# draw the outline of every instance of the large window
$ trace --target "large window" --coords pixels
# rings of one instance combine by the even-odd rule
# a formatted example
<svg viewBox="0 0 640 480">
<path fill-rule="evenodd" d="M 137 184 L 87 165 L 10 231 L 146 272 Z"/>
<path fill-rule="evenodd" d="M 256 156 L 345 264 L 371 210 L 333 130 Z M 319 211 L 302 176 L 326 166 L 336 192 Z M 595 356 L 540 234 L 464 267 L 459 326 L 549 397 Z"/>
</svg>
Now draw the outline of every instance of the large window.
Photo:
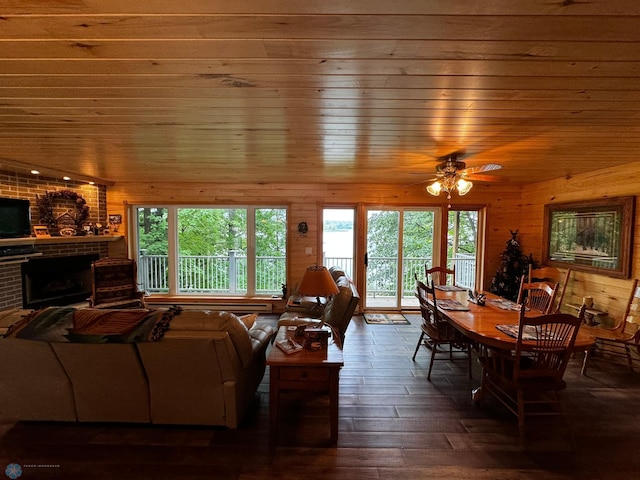
<svg viewBox="0 0 640 480">
<path fill-rule="evenodd" d="M 142 289 L 149 293 L 225 295 L 249 296 L 279 294 L 286 281 L 286 209 L 279 207 L 140 207 L 135 207 L 139 280 Z"/>
</svg>

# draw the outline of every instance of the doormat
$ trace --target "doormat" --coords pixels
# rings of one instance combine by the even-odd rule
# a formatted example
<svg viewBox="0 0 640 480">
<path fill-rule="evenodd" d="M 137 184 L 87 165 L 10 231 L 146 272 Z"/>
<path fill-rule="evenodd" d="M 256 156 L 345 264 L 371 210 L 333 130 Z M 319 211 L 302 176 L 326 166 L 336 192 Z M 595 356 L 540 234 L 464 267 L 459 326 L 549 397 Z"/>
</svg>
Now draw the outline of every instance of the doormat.
<svg viewBox="0 0 640 480">
<path fill-rule="evenodd" d="M 403 325 L 407 325 L 411 323 L 406 319 L 404 315 L 400 314 L 373 313 L 372 313 L 367 313 L 363 315 L 367 324 L 384 324 Z"/>
</svg>

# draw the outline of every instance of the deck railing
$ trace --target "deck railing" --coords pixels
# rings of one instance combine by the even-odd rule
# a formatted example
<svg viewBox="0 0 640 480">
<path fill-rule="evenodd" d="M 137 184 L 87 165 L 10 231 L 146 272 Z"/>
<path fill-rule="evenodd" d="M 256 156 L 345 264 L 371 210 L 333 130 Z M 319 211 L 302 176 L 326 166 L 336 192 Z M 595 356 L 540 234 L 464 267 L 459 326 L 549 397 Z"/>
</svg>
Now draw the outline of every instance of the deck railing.
<svg viewBox="0 0 640 480">
<path fill-rule="evenodd" d="M 182 256 L 178 257 L 177 293 L 234 294 L 247 294 L 247 257 L 231 251 L 228 256 Z M 140 288 L 148 293 L 165 293 L 169 291 L 169 263 L 167 255 L 150 255 L 142 254 L 139 259 L 138 272 Z M 286 262 L 285 257 L 268 256 L 258 256 L 256 260 L 256 294 L 263 295 L 281 294 L 286 275 Z"/>
<path fill-rule="evenodd" d="M 247 294 L 247 257 L 231 251 L 228 256 L 179 256 L 178 261 L 177 292 L 182 293 L 225 294 Z M 368 281 L 367 294 L 374 297 L 395 296 L 397 291 L 397 257 L 369 257 L 367 271 Z M 138 268 L 140 288 L 148 293 L 161 293 L 169 291 L 169 263 L 167 255 L 148 255 L 143 253 L 140 257 Z M 263 256 L 256 258 L 256 293 L 265 295 L 280 294 L 286 277 L 286 257 Z M 431 264 L 432 258 L 407 257 L 402 260 L 403 264 L 402 278 L 403 296 L 412 296 L 415 286 L 414 273 L 418 274 L 419 278 L 424 277 L 424 264 Z M 466 288 L 473 288 L 475 281 L 475 257 L 459 255 L 448 262 L 456 265 L 456 283 Z M 353 278 L 353 257 L 328 257 L 323 261 L 327 267 L 336 266 L 342 268 L 349 277 Z"/>
<path fill-rule="evenodd" d="M 397 291 L 397 257 L 368 257 L 367 276 L 371 281 L 366 290 L 370 296 L 395 296 Z M 420 278 L 424 278 L 424 264 L 432 265 L 432 257 L 406 257 L 402 259 L 403 265 L 402 281 L 403 287 L 403 295 L 412 297 L 415 287 L 414 273 Z M 456 285 L 467 288 L 474 288 L 476 263 L 475 256 L 459 254 L 458 256 L 449 260 L 449 266 L 456 265 Z M 326 257 L 324 261 L 326 266 L 339 266 L 351 277 L 353 258 Z"/>
</svg>

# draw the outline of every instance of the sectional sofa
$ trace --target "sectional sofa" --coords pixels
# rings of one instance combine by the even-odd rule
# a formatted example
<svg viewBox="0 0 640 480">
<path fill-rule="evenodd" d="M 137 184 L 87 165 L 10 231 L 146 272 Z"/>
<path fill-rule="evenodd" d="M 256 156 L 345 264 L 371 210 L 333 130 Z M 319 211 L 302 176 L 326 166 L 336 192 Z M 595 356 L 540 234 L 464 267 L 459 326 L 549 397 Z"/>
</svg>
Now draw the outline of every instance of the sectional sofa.
<svg viewBox="0 0 640 480">
<path fill-rule="evenodd" d="M 274 332 L 272 327 L 258 323 L 248 328 L 241 318 L 231 313 L 176 309 L 101 310 L 64 307 L 50 307 L 35 312 L 16 324 L 0 342 L 0 418 L 14 420 L 214 425 L 236 428 L 253 400 L 266 368 L 265 353 Z"/>
</svg>

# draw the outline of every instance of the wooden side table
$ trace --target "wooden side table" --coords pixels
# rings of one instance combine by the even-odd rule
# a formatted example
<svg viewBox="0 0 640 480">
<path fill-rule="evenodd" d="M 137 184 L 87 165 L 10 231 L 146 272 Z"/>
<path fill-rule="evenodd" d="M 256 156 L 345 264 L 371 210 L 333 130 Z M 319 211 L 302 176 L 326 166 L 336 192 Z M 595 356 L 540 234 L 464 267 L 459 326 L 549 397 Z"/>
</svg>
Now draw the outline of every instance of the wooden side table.
<svg viewBox="0 0 640 480">
<path fill-rule="evenodd" d="M 269 420 L 270 430 L 270 445 L 273 447 L 277 441 L 277 435 L 280 393 L 284 391 L 316 391 L 322 393 L 328 393 L 330 405 L 330 436 L 331 444 L 337 443 L 338 435 L 339 374 L 340 369 L 344 365 L 342 349 L 330 338 L 328 347 L 315 351 L 304 349 L 298 352 L 287 355 L 274 344 L 267 359 L 267 364 L 270 368 Z M 279 329 L 275 342 L 280 341 L 294 335 L 295 331 L 283 326 Z M 294 337 L 298 343 L 302 341 Z"/>
<path fill-rule="evenodd" d="M 597 309 L 589 308 L 585 310 L 585 324 L 591 326 L 595 326 L 600 324 L 600 318 L 608 316 L 608 312 L 599 310 Z M 567 303 L 566 306 L 571 309 L 578 313 L 583 306 L 579 304 L 575 304 Z"/>
</svg>

